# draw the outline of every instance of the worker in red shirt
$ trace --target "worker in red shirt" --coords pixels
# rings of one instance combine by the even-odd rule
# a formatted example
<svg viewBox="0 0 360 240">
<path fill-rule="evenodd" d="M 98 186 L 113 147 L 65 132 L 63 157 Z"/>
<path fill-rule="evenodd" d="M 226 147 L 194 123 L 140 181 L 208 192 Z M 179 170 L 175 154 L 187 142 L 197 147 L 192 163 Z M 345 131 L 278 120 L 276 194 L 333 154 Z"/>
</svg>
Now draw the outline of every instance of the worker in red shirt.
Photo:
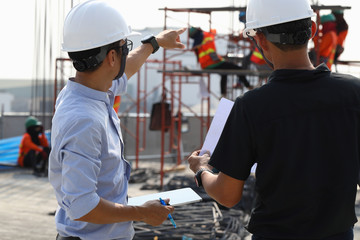
<svg viewBox="0 0 360 240">
<path fill-rule="evenodd" d="M 315 49 L 319 49 L 318 51 L 320 63 L 325 63 L 330 70 L 334 62 L 335 55 L 337 43 L 337 38 L 335 16 L 332 14 L 328 14 L 326 15 L 322 15 L 320 21 L 321 21 L 322 29 L 317 33 L 319 34 L 314 37 Z"/>
<path fill-rule="evenodd" d="M 42 123 L 36 118 L 31 116 L 25 121 L 26 132 L 23 136 L 19 148 L 18 165 L 21 167 L 30 168 L 34 168 L 34 175 L 47 175 L 47 170 L 46 168 L 48 160 L 48 156 L 50 151 L 48 141 L 44 133 Z"/>
</svg>

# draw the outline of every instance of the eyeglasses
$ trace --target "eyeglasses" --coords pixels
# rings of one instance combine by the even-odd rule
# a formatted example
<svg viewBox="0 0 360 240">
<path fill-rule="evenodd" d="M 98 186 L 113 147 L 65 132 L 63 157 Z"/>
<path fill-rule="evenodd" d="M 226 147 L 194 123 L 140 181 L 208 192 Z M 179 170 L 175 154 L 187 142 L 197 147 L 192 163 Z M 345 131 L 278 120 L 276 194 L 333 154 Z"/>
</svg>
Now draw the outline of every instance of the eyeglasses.
<svg viewBox="0 0 360 240">
<path fill-rule="evenodd" d="M 128 52 L 132 50 L 133 48 L 133 42 L 131 40 L 127 39 L 123 40 L 125 41 L 125 43 L 121 45 L 109 48 L 108 51 L 109 52 L 110 50 L 117 49 L 122 49 L 124 51 Z"/>
<path fill-rule="evenodd" d="M 133 42 L 131 40 L 127 39 L 123 40 L 125 41 L 125 43 L 117 47 L 114 48 L 122 48 L 122 49 L 126 46 L 129 52 L 130 51 L 131 51 L 133 47 Z"/>
<path fill-rule="evenodd" d="M 131 51 L 133 48 L 133 42 L 131 40 L 127 39 L 125 41 L 127 42 L 125 43 L 128 49 L 128 51 Z"/>
</svg>

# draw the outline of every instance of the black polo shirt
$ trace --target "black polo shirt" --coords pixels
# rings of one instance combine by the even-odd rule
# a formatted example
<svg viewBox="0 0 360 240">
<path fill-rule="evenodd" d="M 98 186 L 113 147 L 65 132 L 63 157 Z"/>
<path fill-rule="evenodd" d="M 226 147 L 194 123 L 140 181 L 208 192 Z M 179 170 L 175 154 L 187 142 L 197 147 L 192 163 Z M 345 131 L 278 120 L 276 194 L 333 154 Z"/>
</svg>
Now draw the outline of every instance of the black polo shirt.
<svg viewBox="0 0 360 240">
<path fill-rule="evenodd" d="M 247 92 L 244 96 L 237 98 L 215 150 L 210 159 L 210 164 L 227 175 L 240 180 L 246 180 L 250 173 L 251 166 L 257 162 L 256 177 L 256 188 L 258 199 L 248 226 L 250 232 L 262 237 L 278 239 L 318 239 L 346 231 L 357 221 L 354 208 L 359 170 L 360 116 L 360 82 L 357 78 L 347 75 L 333 73 L 323 64 L 313 70 L 277 70 L 272 73 L 267 84 L 257 89 Z"/>
</svg>

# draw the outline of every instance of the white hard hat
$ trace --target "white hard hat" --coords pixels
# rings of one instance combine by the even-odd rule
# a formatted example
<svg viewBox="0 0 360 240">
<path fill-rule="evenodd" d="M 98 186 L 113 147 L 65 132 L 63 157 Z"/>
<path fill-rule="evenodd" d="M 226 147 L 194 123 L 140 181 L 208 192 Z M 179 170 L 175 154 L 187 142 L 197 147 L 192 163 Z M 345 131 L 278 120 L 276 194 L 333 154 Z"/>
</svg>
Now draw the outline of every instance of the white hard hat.
<svg viewBox="0 0 360 240">
<path fill-rule="evenodd" d="M 256 29 L 263 27 L 284 23 L 307 18 L 312 17 L 316 15 L 312 9 L 308 0 L 248 0 L 248 3 L 246 13 L 246 27 L 243 32 L 243 35 L 246 39 L 248 36 L 254 36 L 256 33 Z"/>
<path fill-rule="evenodd" d="M 113 6 L 108 2 L 96 0 L 90 0 L 78 5 L 71 9 L 66 18 L 64 24 L 62 50 L 68 52 L 76 52 L 101 47 L 128 37 L 134 35 L 140 35 L 140 33 L 132 32 L 130 27 L 127 24 L 121 13 Z"/>
</svg>

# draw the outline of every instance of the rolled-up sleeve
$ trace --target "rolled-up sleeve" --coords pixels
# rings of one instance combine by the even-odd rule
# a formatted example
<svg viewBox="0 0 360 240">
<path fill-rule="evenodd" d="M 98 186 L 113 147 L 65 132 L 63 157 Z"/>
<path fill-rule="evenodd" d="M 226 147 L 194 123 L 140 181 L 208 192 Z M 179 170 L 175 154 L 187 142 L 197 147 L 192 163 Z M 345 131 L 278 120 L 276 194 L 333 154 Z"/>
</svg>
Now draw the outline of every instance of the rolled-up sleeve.
<svg viewBox="0 0 360 240">
<path fill-rule="evenodd" d="M 72 219 L 77 219 L 85 215 L 95 208 L 101 199 L 96 192 L 97 188 L 97 177 L 100 171 L 101 165 L 100 157 L 101 155 L 101 125 L 94 120 L 90 120 L 88 119 L 78 119 L 73 122 L 72 126 L 64 130 L 61 146 L 60 155 L 60 159 L 62 166 L 62 175 L 61 190 L 64 194 L 61 204 L 63 208 Z"/>
</svg>

